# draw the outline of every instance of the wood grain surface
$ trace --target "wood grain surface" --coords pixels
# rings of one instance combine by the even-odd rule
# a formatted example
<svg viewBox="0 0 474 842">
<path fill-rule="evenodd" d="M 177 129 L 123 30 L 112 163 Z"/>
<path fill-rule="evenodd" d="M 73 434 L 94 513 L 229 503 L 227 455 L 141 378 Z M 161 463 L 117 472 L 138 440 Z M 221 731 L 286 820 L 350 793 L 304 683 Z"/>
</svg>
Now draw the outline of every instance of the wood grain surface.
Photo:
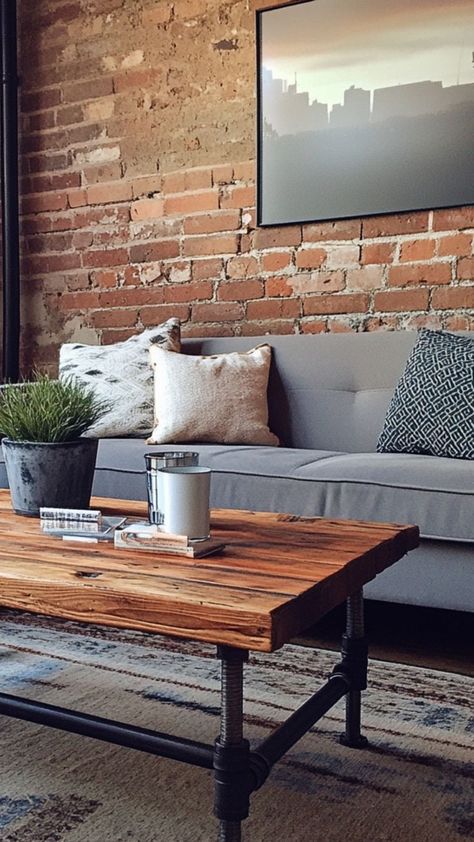
<svg viewBox="0 0 474 842">
<path fill-rule="evenodd" d="M 255 650 L 273 651 L 314 623 L 344 599 L 419 544 L 418 527 L 298 517 L 292 515 L 224 510 L 213 511 L 211 522 L 212 536 L 226 544 L 223 552 L 201 559 L 179 558 L 114 548 L 111 543 L 90 544 L 66 542 L 42 533 L 37 519 L 16 516 L 12 511 L 8 491 L 0 490 L 0 605 L 62 618 L 153 632 Z M 104 513 L 146 517 L 146 503 L 94 498 L 91 504 Z"/>
</svg>

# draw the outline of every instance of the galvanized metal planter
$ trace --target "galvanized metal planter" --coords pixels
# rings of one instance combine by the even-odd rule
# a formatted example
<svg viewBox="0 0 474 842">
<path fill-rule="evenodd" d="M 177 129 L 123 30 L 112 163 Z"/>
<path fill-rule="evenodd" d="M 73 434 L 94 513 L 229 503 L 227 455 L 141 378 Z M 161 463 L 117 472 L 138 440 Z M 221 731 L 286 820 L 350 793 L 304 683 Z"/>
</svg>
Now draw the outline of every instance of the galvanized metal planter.
<svg viewBox="0 0 474 842">
<path fill-rule="evenodd" d="M 13 508 L 17 514 L 29 516 L 39 516 L 40 506 L 80 508 L 85 508 L 89 506 L 97 454 L 98 440 L 93 438 L 81 438 L 73 441 L 52 443 L 19 442 L 4 437 L 2 445 Z"/>
</svg>

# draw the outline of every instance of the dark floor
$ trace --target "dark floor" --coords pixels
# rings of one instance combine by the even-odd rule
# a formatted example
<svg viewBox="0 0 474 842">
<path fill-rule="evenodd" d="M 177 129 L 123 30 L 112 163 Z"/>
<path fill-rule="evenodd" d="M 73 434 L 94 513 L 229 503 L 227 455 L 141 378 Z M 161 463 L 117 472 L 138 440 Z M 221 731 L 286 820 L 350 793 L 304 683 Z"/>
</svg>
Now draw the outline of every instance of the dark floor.
<svg viewBox="0 0 474 842">
<path fill-rule="evenodd" d="M 474 676 L 474 614 L 413 606 L 408 606 L 367 600 L 365 604 L 366 631 L 369 642 L 369 653 L 372 658 L 422 666 Z M 345 622 L 345 606 L 340 606 L 325 617 L 303 637 L 302 641 L 331 649 L 338 649 Z"/>
</svg>

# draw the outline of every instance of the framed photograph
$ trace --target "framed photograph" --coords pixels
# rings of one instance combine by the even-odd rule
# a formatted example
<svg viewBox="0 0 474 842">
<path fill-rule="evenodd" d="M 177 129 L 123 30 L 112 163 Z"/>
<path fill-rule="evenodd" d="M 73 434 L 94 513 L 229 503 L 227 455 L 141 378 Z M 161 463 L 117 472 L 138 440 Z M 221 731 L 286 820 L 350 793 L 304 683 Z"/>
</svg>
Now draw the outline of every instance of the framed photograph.
<svg viewBox="0 0 474 842">
<path fill-rule="evenodd" d="M 472 204 L 474 197 L 474 0 L 307 0 L 257 11 L 258 191 L 258 225 L 275 225 Z"/>
</svg>

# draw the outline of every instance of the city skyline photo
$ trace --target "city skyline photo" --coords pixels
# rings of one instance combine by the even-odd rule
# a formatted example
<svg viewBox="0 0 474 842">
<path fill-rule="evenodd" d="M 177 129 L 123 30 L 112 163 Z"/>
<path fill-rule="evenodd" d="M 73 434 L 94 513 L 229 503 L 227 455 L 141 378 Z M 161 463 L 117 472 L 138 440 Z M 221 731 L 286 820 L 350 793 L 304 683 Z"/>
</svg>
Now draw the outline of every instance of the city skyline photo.
<svg viewBox="0 0 474 842">
<path fill-rule="evenodd" d="M 259 214 L 261 225 L 471 203 L 473 198 L 472 145 L 474 122 L 474 6 L 471 0 L 417 0 L 417 4 L 404 0 L 313 0 L 258 12 L 259 50 Z"/>
</svg>

